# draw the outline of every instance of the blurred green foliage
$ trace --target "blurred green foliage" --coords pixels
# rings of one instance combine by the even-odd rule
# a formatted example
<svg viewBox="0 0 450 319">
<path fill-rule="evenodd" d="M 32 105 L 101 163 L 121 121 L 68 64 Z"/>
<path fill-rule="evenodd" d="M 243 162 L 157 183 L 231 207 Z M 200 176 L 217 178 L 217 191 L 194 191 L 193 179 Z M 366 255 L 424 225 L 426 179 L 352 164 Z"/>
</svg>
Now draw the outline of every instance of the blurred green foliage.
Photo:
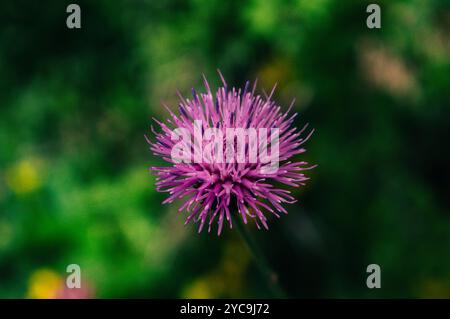
<svg viewBox="0 0 450 319">
<path fill-rule="evenodd" d="M 152 117 L 166 117 L 162 102 L 175 106 L 177 89 L 186 94 L 193 86 L 200 90 L 202 73 L 217 87 L 217 67 L 232 85 L 239 86 L 258 77 L 259 88 L 268 91 L 278 82 L 276 100 L 286 108 L 293 97 L 301 115 L 298 125 L 308 122 L 317 130 L 307 146 L 306 160 L 319 164 L 307 186 L 294 192 L 301 202 L 289 207 L 290 214 L 272 222 L 270 232 L 254 232 L 289 297 L 450 297 L 450 179 L 449 126 L 450 50 L 450 8 L 448 0 L 378 1 L 382 9 L 382 29 L 372 31 L 365 26 L 367 1 L 256 0 L 78 1 L 82 14 L 82 29 L 69 31 L 65 26 L 67 1 L 36 2 L 20 0 L 3 2 L 0 18 L 0 297 L 54 297 L 66 275 L 65 267 L 72 262 L 81 265 L 83 282 L 90 287 L 89 297 L 271 297 L 269 290 L 236 233 L 227 229 L 219 239 L 215 234 L 196 234 L 195 226 L 184 226 L 184 217 L 176 213 L 177 205 L 161 206 L 164 195 L 154 192 L 154 180 L 147 168 L 162 161 L 150 154 L 143 135 L 148 132 Z M 382 270 L 382 289 L 368 290 L 365 284 L 367 264 L 378 263 Z"/>
</svg>

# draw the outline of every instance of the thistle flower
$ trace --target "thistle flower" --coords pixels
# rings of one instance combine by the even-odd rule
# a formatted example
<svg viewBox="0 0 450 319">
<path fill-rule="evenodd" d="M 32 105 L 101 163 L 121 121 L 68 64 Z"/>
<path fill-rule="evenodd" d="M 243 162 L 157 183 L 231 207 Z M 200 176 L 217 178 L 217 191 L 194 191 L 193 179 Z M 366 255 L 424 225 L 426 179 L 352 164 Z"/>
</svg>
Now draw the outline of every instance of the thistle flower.
<svg viewBox="0 0 450 319">
<path fill-rule="evenodd" d="M 285 113 L 272 99 L 275 87 L 268 96 L 255 95 L 256 81 L 250 91 L 248 81 L 243 89 L 228 88 L 223 76 L 219 73 L 224 84 L 213 94 L 205 77 L 204 80 L 206 92 L 199 94 L 192 88 L 192 99 L 185 99 L 179 94 L 180 100 L 178 116 L 165 105 L 171 117 L 164 122 L 154 119 L 161 129 L 159 133 L 151 128 L 157 140 L 153 143 L 146 137 L 153 154 L 162 157 L 170 166 L 150 168 L 157 177 L 156 188 L 157 192 L 168 192 L 169 196 L 162 204 L 171 203 L 178 198 L 185 201 L 178 211 L 188 211 L 186 224 L 192 221 L 200 223 L 199 233 L 207 222 L 209 232 L 213 223 L 217 219 L 219 236 L 225 219 L 232 229 L 232 214 L 239 215 L 246 225 L 249 220 L 254 222 L 258 228 L 268 229 L 267 212 L 279 217 L 281 213 L 288 214 L 283 205 L 296 202 L 290 191 L 282 188 L 283 184 L 294 187 L 303 186 L 308 178 L 301 172 L 314 167 L 303 161 L 299 162 L 287 161 L 294 156 L 306 152 L 302 146 L 309 138 L 313 132 L 301 137 L 308 125 L 299 130 L 292 125 L 297 114 L 289 115 L 293 102 Z M 276 133 L 271 135 L 271 155 L 267 156 L 268 151 L 266 135 L 260 133 L 259 140 L 248 132 L 263 131 L 268 129 Z M 246 130 L 246 138 L 236 142 L 233 135 L 228 135 L 230 129 L 240 129 L 240 133 Z M 226 147 L 226 160 L 222 157 L 221 150 Z M 232 156 L 237 156 L 238 150 L 241 150 L 241 159 L 237 160 Z M 257 147 L 259 152 L 259 158 L 252 153 Z M 201 136 L 192 143 L 190 136 Z M 206 135 L 210 137 L 210 142 L 203 139 Z"/>
</svg>

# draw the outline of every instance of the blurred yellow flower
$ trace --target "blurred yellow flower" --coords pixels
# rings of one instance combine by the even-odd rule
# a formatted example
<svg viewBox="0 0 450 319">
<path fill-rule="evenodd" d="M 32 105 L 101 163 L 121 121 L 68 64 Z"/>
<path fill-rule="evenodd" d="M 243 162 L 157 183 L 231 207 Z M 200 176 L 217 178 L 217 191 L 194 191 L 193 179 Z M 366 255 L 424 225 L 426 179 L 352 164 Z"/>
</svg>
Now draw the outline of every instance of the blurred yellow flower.
<svg viewBox="0 0 450 319">
<path fill-rule="evenodd" d="M 211 282 L 210 278 L 206 277 L 202 277 L 194 281 L 185 288 L 182 294 L 183 298 L 192 299 L 203 299 L 218 298 L 217 293 Z"/>
<path fill-rule="evenodd" d="M 53 271 L 45 269 L 41 269 L 34 272 L 31 276 L 29 281 L 29 285 L 27 294 L 27 298 L 38 299 L 47 299 L 56 298 L 61 288 L 63 283 L 63 279 L 59 275 Z"/>
<path fill-rule="evenodd" d="M 450 298 L 450 290 L 449 285 L 450 281 L 445 279 L 428 279 L 421 283 L 420 289 L 419 298 L 423 298 L 428 299 L 428 298 L 437 299 L 446 299 Z"/>
<path fill-rule="evenodd" d="M 243 244 L 235 239 L 227 243 L 225 250 L 220 263 L 217 268 L 205 275 L 195 280 L 186 286 L 182 293 L 182 298 L 193 299 L 225 298 L 233 296 L 243 297 L 243 289 L 244 277 L 250 261 L 250 256 L 248 251 Z"/>
<path fill-rule="evenodd" d="M 265 88 L 269 93 L 276 83 L 277 84 L 275 93 L 278 97 L 279 101 L 287 106 L 292 102 L 292 97 L 296 96 L 296 102 L 294 106 L 296 109 L 300 109 L 306 106 L 311 99 L 314 93 L 312 89 L 301 79 L 301 76 L 295 73 L 295 61 L 284 57 L 276 57 L 275 59 L 264 65 L 257 71 L 257 77 L 261 83 L 261 87 Z"/>
<path fill-rule="evenodd" d="M 20 195 L 32 192 L 38 189 L 41 185 L 41 179 L 38 170 L 36 161 L 27 160 L 23 160 L 9 168 L 6 172 L 6 182 L 9 188 L 14 192 L 19 195 Z"/>
</svg>

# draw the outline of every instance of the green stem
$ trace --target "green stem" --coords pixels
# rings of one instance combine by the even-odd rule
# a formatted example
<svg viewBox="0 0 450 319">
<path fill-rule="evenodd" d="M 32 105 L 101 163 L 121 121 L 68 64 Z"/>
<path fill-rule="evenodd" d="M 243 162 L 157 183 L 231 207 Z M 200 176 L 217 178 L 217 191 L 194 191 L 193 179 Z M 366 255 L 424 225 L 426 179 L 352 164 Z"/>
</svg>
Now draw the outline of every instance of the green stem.
<svg viewBox="0 0 450 319">
<path fill-rule="evenodd" d="M 266 259 L 259 246 L 251 235 L 246 226 L 242 222 L 241 218 L 236 217 L 232 217 L 233 226 L 234 226 L 242 238 L 249 250 L 252 256 L 254 261 L 262 275 L 266 281 L 271 291 L 276 298 L 285 298 L 286 295 L 281 287 L 279 283 L 277 274 L 272 269 Z"/>
</svg>

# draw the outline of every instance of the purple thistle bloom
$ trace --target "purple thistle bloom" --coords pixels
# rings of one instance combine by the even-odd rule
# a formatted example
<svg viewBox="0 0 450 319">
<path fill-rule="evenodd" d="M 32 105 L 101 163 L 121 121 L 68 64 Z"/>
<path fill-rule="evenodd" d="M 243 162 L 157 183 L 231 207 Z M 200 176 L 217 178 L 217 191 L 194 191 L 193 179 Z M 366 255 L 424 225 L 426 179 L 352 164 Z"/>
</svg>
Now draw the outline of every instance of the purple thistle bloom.
<svg viewBox="0 0 450 319">
<path fill-rule="evenodd" d="M 282 112 L 280 107 L 271 100 L 274 90 L 265 98 L 255 94 L 256 81 L 250 92 L 247 83 L 244 90 L 228 89 L 225 81 L 220 73 L 223 83 L 214 96 L 205 77 L 204 80 L 206 93 L 198 93 L 192 88 L 192 100 L 183 98 L 180 94 L 179 115 L 174 114 L 169 108 L 170 118 L 163 123 L 155 119 L 162 131 L 158 133 L 152 130 L 156 137 L 156 142 L 148 141 L 154 154 L 163 158 L 171 166 L 150 168 L 157 176 L 156 188 L 157 192 L 168 192 L 170 196 L 163 203 L 171 203 L 176 199 L 183 199 L 184 203 L 178 210 L 189 212 L 185 225 L 191 221 L 200 222 L 199 233 L 203 229 L 205 222 L 208 222 L 208 232 L 216 219 L 218 224 L 218 235 L 222 230 L 225 218 L 232 229 L 231 214 L 239 214 L 245 224 L 250 220 L 255 222 L 259 230 L 261 226 L 268 230 L 267 217 L 263 214 L 267 211 L 280 218 L 279 213 L 287 213 L 282 204 L 291 204 L 297 202 L 290 192 L 273 184 L 274 183 L 298 187 L 309 179 L 301 172 L 316 167 L 308 166 L 308 162 L 296 162 L 288 161 L 292 156 L 306 152 L 302 146 L 312 134 L 313 130 L 305 137 L 301 137 L 307 126 L 306 124 L 300 131 L 292 125 L 297 114 L 288 115 L 293 103 L 286 112 Z M 251 145 L 250 138 L 245 140 L 245 162 L 226 162 L 215 160 L 196 162 L 175 160 L 172 152 L 179 139 L 172 141 L 174 129 L 183 129 L 195 136 L 195 120 L 201 121 L 201 135 L 210 128 L 223 132 L 221 144 L 226 145 L 225 132 L 230 128 L 278 129 L 278 150 L 277 159 L 279 163 L 277 170 L 269 172 L 260 169 L 267 163 L 258 158 L 253 162 L 249 161 Z M 186 146 L 193 154 L 207 143 L 202 140 L 201 145 L 189 142 Z M 236 143 L 233 138 L 233 149 Z M 217 148 L 210 153 L 217 152 Z"/>
</svg>

